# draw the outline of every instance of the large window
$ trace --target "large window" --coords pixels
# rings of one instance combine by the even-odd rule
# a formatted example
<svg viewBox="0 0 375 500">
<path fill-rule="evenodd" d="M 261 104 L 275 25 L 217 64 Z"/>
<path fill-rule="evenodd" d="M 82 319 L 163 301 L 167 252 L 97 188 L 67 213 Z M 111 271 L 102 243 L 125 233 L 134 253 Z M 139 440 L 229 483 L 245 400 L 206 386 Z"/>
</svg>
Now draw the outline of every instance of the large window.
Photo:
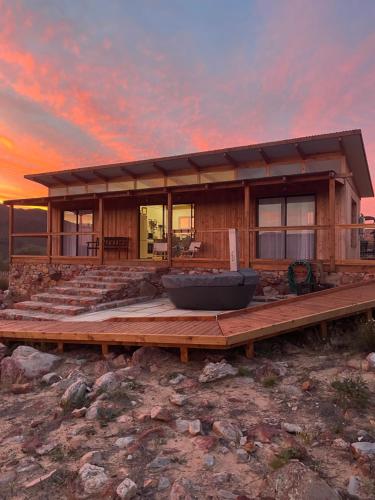
<svg viewBox="0 0 375 500">
<path fill-rule="evenodd" d="M 62 238 L 62 255 L 67 256 L 87 256 L 87 243 L 92 240 L 92 235 L 84 233 L 93 233 L 93 210 L 77 210 L 75 211 L 63 211 L 63 232 L 68 233 L 81 233 L 74 235 L 64 235 Z"/>
<path fill-rule="evenodd" d="M 315 198 L 312 194 L 308 196 L 295 196 L 272 198 L 264 198 L 258 200 L 258 227 L 306 226 L 315 224 Z M 315 230 L 303 230 L 291 229 L 286 231 L 277 230 L 261 231 L 258 234 L 257 247 L 257 257 L 264 259 L 313 259 L 315 255 Z"/>
</svg>

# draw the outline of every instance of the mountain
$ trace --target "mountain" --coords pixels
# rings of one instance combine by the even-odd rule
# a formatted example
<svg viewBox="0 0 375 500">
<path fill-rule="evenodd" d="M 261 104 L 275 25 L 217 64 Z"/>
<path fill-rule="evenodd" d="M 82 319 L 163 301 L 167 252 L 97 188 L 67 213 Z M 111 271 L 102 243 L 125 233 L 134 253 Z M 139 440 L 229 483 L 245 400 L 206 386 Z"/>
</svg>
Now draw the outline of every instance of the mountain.
<svg viewBox="0 0 375 500">
<path fill-rule="evenodd" d="M 14 228 L 16 232 L 41 232 L 46 231 L 47 223 L 47 212 L 39 209 L 24 209 L 16 208 L 14 211 Z M 6 268 L 8 264 L 8 207 L 4 205 L 0 204 L 0 269 Z M 44 238 L 37 238 L 17 238 L 15 241 L 15 249 L 18 254 L 30 254 L 35 255 L 43 253 L 46 243 Z"/>
</svg>

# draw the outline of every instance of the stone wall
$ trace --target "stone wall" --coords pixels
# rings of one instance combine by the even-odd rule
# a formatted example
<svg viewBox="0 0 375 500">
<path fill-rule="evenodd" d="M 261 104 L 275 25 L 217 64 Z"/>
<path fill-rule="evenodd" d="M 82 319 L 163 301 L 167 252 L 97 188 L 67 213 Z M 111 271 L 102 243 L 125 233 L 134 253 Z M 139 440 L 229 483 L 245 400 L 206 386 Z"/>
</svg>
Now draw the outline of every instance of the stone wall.
<svg viewBox="0 0 375 500">
<path fill-rule="evenodd" d="M 56 285 L 61 281 L 66 281 L 72 279 L 76 276 L 98 267 L 93 265 L 65 264 L 32 263 L 28 264 L 22 263 L 14 263 L 10 265 L 9 276 L 9 288 L 12 295 L 16 301 L 29 299 L 31 295 L 44 291 L 51 287 Z"/>
</svg>

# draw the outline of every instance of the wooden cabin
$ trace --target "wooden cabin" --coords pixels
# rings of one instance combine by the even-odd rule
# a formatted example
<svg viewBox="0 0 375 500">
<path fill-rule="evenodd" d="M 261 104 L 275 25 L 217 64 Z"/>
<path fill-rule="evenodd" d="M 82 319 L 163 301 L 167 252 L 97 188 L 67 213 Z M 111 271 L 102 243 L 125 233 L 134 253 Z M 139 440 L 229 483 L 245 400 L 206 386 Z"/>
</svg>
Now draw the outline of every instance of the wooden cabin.
<svg viewBox="0 0 375 500">
<path fill-rule="evenodd" d="M 71 169 L 30 175 L 25 177 L 48 188 L 48 196 L 37 198 L 6 201 L 10 208 L 10 263 L 31 263 L 143 265 L 151 264 L 183 268 L 228 268 L 229 262 L 228 228 L 238 229 L 241 265 L 267 270 L 285 270 L 291 261 L 303 259 L 321 263 L 327 270 L 333 271 L 343 266 L 352 269 L 375 264 L 373 238 L 370 234 L 365 252 L 363 242 L 368 231 L 359 217 L 361 198 L 374 196 L 361 130 L 353 130 L 238 147 L 159 158 Z M 44 233 L 15 233 L 13 213 L 13 206 L 41 206 L 48 209 L 47 227 Z M 38 256 L 16 255 L 16 239 L 27 237 L 42 238 L 45 242 L 45 254 Z"/>
</svg>

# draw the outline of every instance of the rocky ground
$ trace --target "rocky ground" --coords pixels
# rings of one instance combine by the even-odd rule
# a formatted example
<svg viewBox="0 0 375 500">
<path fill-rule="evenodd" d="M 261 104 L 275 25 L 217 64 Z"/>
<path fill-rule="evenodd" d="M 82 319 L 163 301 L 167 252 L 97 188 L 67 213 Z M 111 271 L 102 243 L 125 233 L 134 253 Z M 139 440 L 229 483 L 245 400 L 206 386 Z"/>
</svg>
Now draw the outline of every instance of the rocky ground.
<svg viewBox="0 0 375 500">
<path fill-rule="evenodd" d="M 193 352 L 191 362 L 185 366 L 180 363 L 177 352 L 148 348 L 114 351 L 104 360 L 94 348 L 77 347 L 59 356 L 51 350 L 22 346 L 10 351 L 1 346 L 0 449 L 0 499 L 144 498 L 149 499 L 264 499 L 327 500 L 345 498 L 375 498 L 375 418 L 374 414 L 375 356 L 351 347 L 323 342 L 300 335 L 257 344 L 256 357 L 252 360 L 245 359 L 241 350 L 222 353 L 206 351 Z"/>
</svg>

